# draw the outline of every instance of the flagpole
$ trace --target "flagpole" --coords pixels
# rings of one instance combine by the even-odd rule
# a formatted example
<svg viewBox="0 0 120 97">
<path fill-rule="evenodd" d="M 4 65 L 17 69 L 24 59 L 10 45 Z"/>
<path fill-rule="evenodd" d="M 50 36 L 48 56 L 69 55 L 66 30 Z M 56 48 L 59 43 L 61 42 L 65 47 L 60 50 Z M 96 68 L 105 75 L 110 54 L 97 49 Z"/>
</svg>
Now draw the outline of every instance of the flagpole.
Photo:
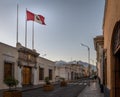
<svg viewBox="0 0 120 97">
<path fill-rule="evenodd" d="M 17 22 L 16 35 L 16 45 L 18 42 L 18 13 L 19 5 L 17 3 Z"/>
<path fill-rule="evenodd" d="M 27 15 L 26 13 L 25 24 L 25 47 L 27 47 Z M 27 9 L 26 7 L 26 11 L 27 13 Z"/>
<path fill-rule="evenodd" d="M 34 49 L 34 22 L 33 20 L 32 29 L 32 49 Z"/>
</svg>

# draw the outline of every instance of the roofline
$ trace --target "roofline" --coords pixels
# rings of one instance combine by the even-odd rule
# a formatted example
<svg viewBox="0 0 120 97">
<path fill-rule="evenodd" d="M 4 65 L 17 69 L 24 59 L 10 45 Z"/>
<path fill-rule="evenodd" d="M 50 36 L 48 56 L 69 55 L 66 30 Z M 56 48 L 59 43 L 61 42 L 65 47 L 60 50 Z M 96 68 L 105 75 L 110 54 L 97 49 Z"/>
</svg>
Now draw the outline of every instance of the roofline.
<svg viewBox="0 0 120 97">
<path fill-rule="evenodd" d="M 0 42 L 1 45 L 6 45 L 4 46 L 10 47 L 17 50 L 17 48 L 7 44 Z"/>
<path fill-rule="evenodd" d="M 97 43 L 103 42 L 104 44 L 104 39 L 103 35 L 98 35 L 100 36 L 96 36 L 94 39 L 94 47 L 96 51 L 97 49 Z"/>
<path fill-rule="evenodd" d="M 46 58 L 44 58 L 40 56 L 37 58 L 41 58 L 48 61 L 55 63 L 55 61 L 50 60 Z"/>
</svg>

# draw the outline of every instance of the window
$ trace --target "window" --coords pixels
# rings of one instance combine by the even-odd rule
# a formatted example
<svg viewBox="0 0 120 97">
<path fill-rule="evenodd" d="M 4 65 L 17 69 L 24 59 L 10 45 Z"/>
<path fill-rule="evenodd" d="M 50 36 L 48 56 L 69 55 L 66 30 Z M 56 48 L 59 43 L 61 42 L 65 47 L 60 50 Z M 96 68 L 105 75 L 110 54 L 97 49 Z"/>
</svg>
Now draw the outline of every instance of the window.
<svg viewBox="0 0 120 97">
<path fill-rule="evenodd" d="M 40 66 L 39 71 L 39 80 L 44 80 L 44 68 L 41 68 Z"/>
<path fill-rule="evenodd" d="M 49 69 L 49 79 L 52 80 L 52 71 L 53 70 Z"/>
<path fill-rule="evenodd" d="M 14 72 L 13 63 L 5 62 L 4 65 L 4 79 L 8 78 L 9 77 L 14 77 Z"/>
</svg>

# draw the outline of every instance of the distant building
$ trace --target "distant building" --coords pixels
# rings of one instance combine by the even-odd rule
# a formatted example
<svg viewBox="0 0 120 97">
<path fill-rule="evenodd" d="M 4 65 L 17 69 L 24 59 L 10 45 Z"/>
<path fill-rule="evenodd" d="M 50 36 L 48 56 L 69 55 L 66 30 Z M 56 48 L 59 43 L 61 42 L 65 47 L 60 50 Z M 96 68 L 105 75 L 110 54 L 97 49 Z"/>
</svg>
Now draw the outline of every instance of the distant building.
<svg viewBox="0 0 120 97">
<path fill-rule="evenodd" d="M 84 76 L 87 77 L 89 76 L 89 68 L 88 67 L 84 67 Z"/>
<path fill-rule="evenodd" d="M 69 66 L 65 66 L 67 65 L 65 64 L 61 65 L 56 65 L 55 67 L 55 71 L 56 81 L 61 80 L 59 79 L 64 78 L 66 80 L 71 80 L 71 71 L 70 73 L 71 68 Z"/>
<path fill-rule="evenodd" d="M 103 75 L 104 77 L 103 72 L 104 72 L 103 67 L 104 67 L 103 64 L 103 55 L 104 49 L 103 48 L 104 40 L 103 35 L 99 35 L 101 36 L 96 36 L 94 39 L 94 46 L 96 51 L 97 59 L 97 64 L 96 62 L 97 70 L 97 75 L 99 79 L 99 83 L 101 87 L 101 90 L 103 90 Z"/>
<path fill-rule="evenodd" d="M 69 81 L 72 80 L 77 80 L 78 79 L 86 76 L 85 69 L 85 68 L 82 64 L 78 64 L 80 63 L 76 61 L 70 62 L 59 61 L 55 63 L 55 72 L 56 80 L 57 82 L 60 78 L 64 78 L 64 79 Z"/>
<path fill-rule="evenodd" d="M 53 83 L 55 80 L 54 62 L 44 58 L 39 57 L 39 53 L 38 53 L 34 50 L 29 49 L 24 47 L 20 44 L 18 42 L 17 47 L 13 47 L 9 45 L 2 43 L 0 43 L 0 77 L 0 89 L 5 89 L 8 87 L 4 84 L 3 80 L 10 76 L 16 78 L 19 82 L 18 88 L 19 87 L 21 87 L 29 85 L 37 85 L 43 83 L 44 83 L 44 79 L 47 75 Z"/>
</svg>

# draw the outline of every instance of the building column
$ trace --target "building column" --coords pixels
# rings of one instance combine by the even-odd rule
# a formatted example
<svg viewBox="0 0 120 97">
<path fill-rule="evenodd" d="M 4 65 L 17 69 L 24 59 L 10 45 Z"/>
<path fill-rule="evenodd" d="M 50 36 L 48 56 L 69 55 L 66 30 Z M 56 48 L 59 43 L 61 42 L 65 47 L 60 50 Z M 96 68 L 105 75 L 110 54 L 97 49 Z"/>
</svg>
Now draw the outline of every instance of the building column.
<svg viewBox="0 0 120 97">
<path fill-rule="evenodd" d="M 22 87 L 22 67 L 18 67 L 18 78 L 19 84 L 18 82 L 18 87 Z"/>
<path fill-rule="evenodd" d="M 34 68 L 33 67 L 32 74 L 33 85 L 37 85 L 38 83 L 37 70 L 38 69 Z"/>
</svg>

